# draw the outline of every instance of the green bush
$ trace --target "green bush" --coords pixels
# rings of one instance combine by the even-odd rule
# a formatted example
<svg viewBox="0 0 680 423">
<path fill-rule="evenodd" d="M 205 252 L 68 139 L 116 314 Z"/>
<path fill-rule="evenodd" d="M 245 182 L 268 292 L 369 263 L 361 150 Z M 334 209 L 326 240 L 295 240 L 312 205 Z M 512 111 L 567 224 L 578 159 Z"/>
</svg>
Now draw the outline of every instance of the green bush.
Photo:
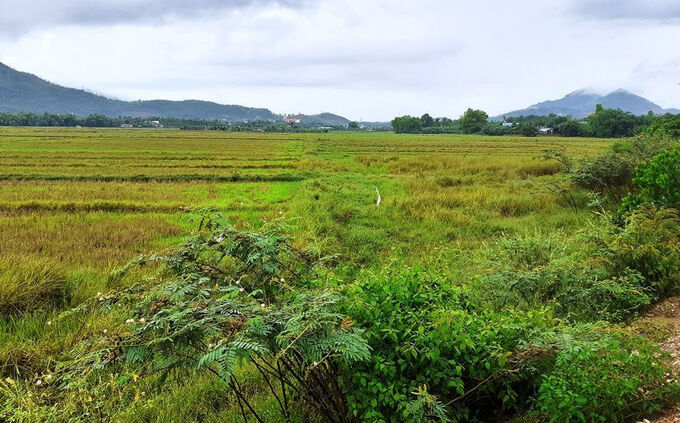
<svg viewBox="0 0 680 423">
<path fill-rule="evenodd" d="M 556 237 L 546 237 L 538 234 L 534 236 L 519 237 L 502 241 L 495 252 L 498 261 L 493 264 L 495 269 L 480 279 L 476 295 L 496 310 L 511 308 L 529 310 L 550 305 L 558 315 L 573 321 L 593 321 L 600 320 L 619 321 L 630 317 L 633 311 L 650 304 L 654 298 L 645 278 L 637 272 L 626 268 L 616 269 L 601 262 L 593 261 L 587 253 L 567 251 L 561 240 Z"/>
<path fill-rule="evenodd" d="M 529 313 L 495 312 L 478 309 L 463 288 L 452 286 L 444 280 L 417 268 L 403 268 L 399 270 L 387 270 L 377 275 L 365 274 L 357 285 L 349 288 L 347 311 L 364 328 L 372 352 L 371 359 L 352 368 L 346 381 L 348 401 L 353 414 L 363 421 L 380 421 L 401 422 L 420 421 L 411 412 L 420 398 L 414 394 L 425 386 L 428 393 L 443 402 L 454 420 L 473 418 L 491 410 L 523 406 L 522 400 L 517 403 L 518 391 L 525 392 L 529 383 L 523 374 L 518 373 L 519 363 L 509 361 L 512 353 L 518 350 L 522 342 L 531 339 L 533 333 L 551 329 L 555 323 L 548 312 L 536 311 Z"/>
<path fill-rule="evenodd" d="M 533 408 L 533 417 L 539 421 L 562 422 L 623 422 L 649 415 L 659 410 L 678 395 L 678 385 L 669 376 L 669 370 L 665 362 L 665 357 L 652 342 L 615 333 L 596 342 L 571 340 L 558 352 L 552 371 L 544 375 Z"/>
<path fill-rule="evenodd" d="M 632 269 L 638 272 L 644 277 L 649 288 L 654 291 L 657 297 L 663 297 L 669 295 L 680 287 L 680 217 L 676 209 L 644 207 L 627 216 L 623 229 L 610 227 L 609 241 L 608 249 L 604 250 L 605 257 L 616 272 L 622 273 L 627 269 Z"/>
<path fill-rule="evenodd" d="M 672 150 L 663 150 L 651 160 L 647 163 L 640 163 L 636 169 L 633 183 L 638 193 L 628 195 L 623 201 L 622 206 L 623 211 L 632 209 L 644 203 L 648 203 L 664 207 L 680 208 L 680 147 L 677 147 Z"/>
<path fill-rule="evenodd" d="M 633 189 L 633 178 L 636 174 L 635 170 L 638 163 L 649 161 L 661 151 L 670 147 L 675 143 L 672 139 L 664 137 L 639 136 L 630 140 L 614 144 L 611 149 L 602 155 L 584 161 L 574 171 L 571 176 L 571 181 L 577 186 L 606 195 L 613 203 L 618 203 L 622 197 Z"/>
</svg>

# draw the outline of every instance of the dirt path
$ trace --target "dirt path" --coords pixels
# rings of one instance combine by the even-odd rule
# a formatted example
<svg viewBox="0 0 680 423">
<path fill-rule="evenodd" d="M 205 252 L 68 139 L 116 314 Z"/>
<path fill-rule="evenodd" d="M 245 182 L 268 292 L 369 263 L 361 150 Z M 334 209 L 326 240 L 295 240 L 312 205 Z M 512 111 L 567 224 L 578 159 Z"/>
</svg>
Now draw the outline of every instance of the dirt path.
<svg viewBox="0 0 680 423">
<path fill-rule="evenodd" d="M 644 317 L 639 322 L 643 327 L 647 325 L 651 327 L 661 324 L 669 329 L 670 335 L 660 344 L 662 348 L 670 354 L 672 359 L 671 366 L 680 374 L 680 297 L 673 297 L 665 300 L 658 304 Z M 680 404 L 668 410 L 667 410 L 659 417 L 642 420 L 641 422 L 648 423 L 680 423 Z"/>
</svg>

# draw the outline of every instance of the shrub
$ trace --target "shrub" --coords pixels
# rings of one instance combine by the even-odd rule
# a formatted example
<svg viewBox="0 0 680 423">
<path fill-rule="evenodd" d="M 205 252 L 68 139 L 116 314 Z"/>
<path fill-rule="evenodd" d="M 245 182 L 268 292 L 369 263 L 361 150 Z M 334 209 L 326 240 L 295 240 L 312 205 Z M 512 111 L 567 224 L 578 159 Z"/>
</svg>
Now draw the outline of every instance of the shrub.
<svg viewBox="0 0 680 423">
<path fill-rule="evenodd" d="M 624 199 L 622 205 L 622 210 L 630 210 L 643 203 L 648 203 L 664 207 L 680 208 L 680 146 L 672 150 L 663 150 L 651 160 L 647 163 L 643 162 L 636 168 L 633 180 L 637 193 L 631 194 Z"/>
<path fill-rule="evenodd" d="M 571 176 L 572 183 L 580 187 L 606 195 L 611 201 L 616 203 L 633 188 L 633 179 L 638 163 L 649 161 L 661 151 L 668 148 L 675 143 L 670 138 L 639 136 L 629 141 L 619 142 L 603 155 L 584 161 L 574 171 Z"/>
<path fill-rule="evenodd" d="M 520 348 L 521 342 L 530 340 L 533 333 L 551 328 L 555 323 L 548 313 L 541 311 L 517 314 L 510 312 L 494 313 L 477 308 L 464 289 L 452 286 L 443 279 L 417 268 L 404 268 L 377 274 L 364 274 L 358 284 L 348 289 L 347 311 L 358 323 L 367 328 L 366 335 L 373 352 L 370 360 L 354 366 L 345 380 L 348 400 L 352 411 L 361 421 L 419 422 L 413 411 L 416 403 L 423 400 L 413 393 L 420 392 L 426 387 L 427 393 L 437 399 L 436 404 L 444 405 L 453 420 L 465 419 L 480 416 L 494 408 L 498 411 L 516 406 L 521 408 L 524 403 L 516 398 L 527 394 L 527 376 L 517 370 L 525 363 L 522 359 L 512 362 L 511 355 Z"/>
<path fill-rule="evenodd" d="M 497 310 L 512 308 L 528 310 L 550 305 L 558 315 L 573 321 L 592 321 L 599 320 L 620 321 L 630 317 L 631 312 L 651 303 L 654 296 L 644 277 L 637 272 L 626 268 L 614 269 L 590 259 L 588 255 L 580 252 L 568 252 L 562 242 L 556 237 L 546 237 L 539 234 L 534 236 L 520 237 L 500 242 L 498 262 L 494 263 L 496 269 L 481 278 L 477 295 Z"/>
<path fill-rule="evenodd" d="M 577 421 L 586 422 L 616 422 L 631 421 L 658 411 L 678 396 L 678 385 L 667 376 L 669 370 L 665 362 L 665 357 L 652 342 L 615 333 L 604 337 L 597 342 L 570 340 L 558 353 L 552 371 L 544 375 L 533 408 L 533 416 L 540 421 L 563 422 Z"/>
<path fill-rule="evenodd" d="M 590 160 L 584 161 L 581 165 L 577 167 L 572 176 L 572 182 L 577 186 L 606 195 L 611 201 L 617 201 L 632 188 L 632 180 L 636 162 L 636 158 L 620 153 L 614 151 L 610 151 L 602 155 Z"/>
<path fill-rule="evenodd" d="M 632 269 L 640 273 L 645 279 L 647 284 L 657 297 L 663 297 L 668 295 L 680 286 L 680 217 L 677 210 L 651 207 L 644 207 L 627 216 L 624 228 L 609 227 L 609 248 L 603 252 L 615 271 L 622 272 L 626 269 Z"/>
</svg>

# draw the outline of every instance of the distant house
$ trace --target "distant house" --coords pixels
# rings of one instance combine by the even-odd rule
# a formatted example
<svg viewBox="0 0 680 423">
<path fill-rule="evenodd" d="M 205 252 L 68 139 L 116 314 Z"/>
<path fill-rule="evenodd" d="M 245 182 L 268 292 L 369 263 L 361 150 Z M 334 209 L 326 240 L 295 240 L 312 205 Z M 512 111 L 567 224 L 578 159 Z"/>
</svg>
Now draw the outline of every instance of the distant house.
<svg viewBox="0 0 680 423">
<path fill-rule="evenodd" d="M 285 122 L 289 124 L 299 124 L 301 123 L 301 119 L 297 118 L 289 118 L 288 115 L 284 115 L 284 119 L 283 117 L 284 122 Z"/>
<path fill-rule="evenodd" d="M 502 122 L 502 126 L 505 127 L 513 127 L 514 125 L 514 123 L 510 122 Z"/>
<path fill-rule="evenodd" d="M 130 124 L 125 123 L 120 125 L 121 128 L 132 128 L 135 127 L 131 124 Z"/>
<path fill-rule="evenodd" d="M 554 133 L 554 129 L 549 127 L 543 127 L 539 128 L 539 133 L 542 135 L 551 135 Z"/>
</svg>

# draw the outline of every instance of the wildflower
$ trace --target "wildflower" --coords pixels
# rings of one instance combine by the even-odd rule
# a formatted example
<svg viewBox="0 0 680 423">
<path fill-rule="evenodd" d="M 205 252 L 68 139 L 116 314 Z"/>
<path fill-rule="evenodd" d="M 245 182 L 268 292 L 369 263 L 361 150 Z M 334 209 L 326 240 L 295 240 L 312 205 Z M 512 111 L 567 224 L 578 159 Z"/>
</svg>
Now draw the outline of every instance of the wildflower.
<svg viewBox="0 0 680 423">
<path fill-rule="evenodd" d="M 244 292 L 244 288 L 240 288 L 239 290 L 240 292 Z"/>
<path fill-rule="evenodd" d="M 281 215 L 284 213 L 281 211 L 278 212 L 280 216 Z"/>
<path fill-rule="evenodd" d="M 211 342 L 209 345 L 208 343 L 208 348 L 211 349 L 213 348 L 213 344 Z"/>
<path fill-rule="evenodd" d="M 42 385 L 43 381 L 40 379 L 39 379 L 34 383 L 38 386 Z"/>
<path fill-rule="evenodd" d="M 240 280 L 237 280 L 236 283 L 238 285 L 240 285 Z"/>
<path fill-rule="evenodd" d="M 282 283 L 286 281 L 285 280 L 282 276 L 280 279 L 280 283 L 281 281 Z"/>
<path fill-rule="evenodd" d="M 134 373 L 132 375 L 134 383 L 135 382 L 138 380 L 139 376 L 138 374 Z"/>
<path fill-rule="evenodd" d="M 52 379 L 52 375 L 50 374 L 49 374 L 45 376 L 45 379 L 49 381 L 50 380 Z"/>
<path fill-rule="evenodd" d="M 46 325 L 47 324 L 49 326 L 53 325 L 52 324 L 52 321 L 47 321 Z"/>
<path fill-rule="evenodd" d="M 98 297 L 102 296 L 102 293 L 101 292 L 97 292 L 96 296 Z"/>
<path fill-rule="evenodd" d="M 130 323 L 134 323 L 135 321 L 135 319 L 134 318 L 130 318 L 126 320 L 125 323 L 130 324 Z"/>
<path fill-rule="evenodd" d="M 144 319 L 143 317 L 139 319 L 140 324 L 141 323 L 145 323 L 146 322 L 145 317 Z"/>
<path fill-rule="evenodd" d="M 261 303 L 261 307 L 264 308 L 265 307 L 265 303 Z"/>
<path fill-rule="evenodd" d="M 104 329 L 103 332 L 105 334 L 109 331 L 106 329 Z"/>
</svg>

